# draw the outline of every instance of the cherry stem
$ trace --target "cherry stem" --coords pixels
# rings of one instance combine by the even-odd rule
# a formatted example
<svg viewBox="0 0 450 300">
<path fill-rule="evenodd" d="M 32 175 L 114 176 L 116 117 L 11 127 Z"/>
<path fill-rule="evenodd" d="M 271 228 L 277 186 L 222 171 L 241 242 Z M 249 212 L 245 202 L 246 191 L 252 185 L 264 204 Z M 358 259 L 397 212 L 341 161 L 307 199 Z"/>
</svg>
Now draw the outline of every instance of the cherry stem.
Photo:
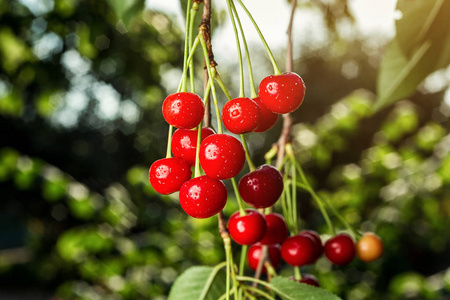
<svg viewBox="0 0 450 300">
<path fill-rule="evenodd" d="M 188 65 L 187 63 L 187 59 L 189 51 L 188 51 L 190 47 L 189 36 L 190 13 L 191 5 L 191 1 L 187 1 L 186 19 L 185 30 L 185 40 L 184 51 L 183 70 L 182 83 L 181 90 L 185 92 L 186 90 L 187 73 L 186 70 Z"/>
<path fill-rule="evenodd" d="M 242 200 L 240 196 L 237 184 L 235 179 L 234 176 L 231 180 L 234 192 L 235 192 L 236 198 L 238 204 L 240 215 L 241 216 L 245 216 L 246 214 L 246 212 L 243 205 Z"/>
<path fill-rule="evenodd" d="M 171 148 L 171 144 L 173 131 L 173 127 L 171 124 L 169 127 L 168 138 L 166 154 L 166 158 L 170 158 L 172 157 Z"/>
<path fill-rule="evenodd" d="M 274 70 L 274 74 L 276 75 L 280 75 L 282 74 L 269 47 L 265 39 L 256 22 L 251 14 L 241 0 L 237 0 L 248 16 L 253 24 L 266 50 L 272 64 Z"/>
<path fill-rule="evenodd" d="M 190 51 L 189 55 L 187 59 L 187 64 L 192 64 L 194 54 L 196 49 L 200 42 L 200 40 L 198 36 L 195 39 Z M 178 87 L 177 92 L 183 91 L 182 90 L 184 85 L 185 90 L 186 89 L 185 85 L 185 81 L 184 79 L 187 75 L 187 69 L 183 69 L 182 79 L 181 80 Z"/>
<path fill-rule="evenodd" d="M 244 84 L 243 62 L 238 30 L 237 32 L 237 29 L 236 22 L 234 16 L 230 0 L 227 0 L 228 11 L 233 27 L 234 34 L 238 53 L 239 69 L 240 86 L 239 97 L 245 97 Z"/>
<path fill-rule="evenodd" d="M 216 277 L 215 275 L 220 271 L 223 267 L 227 265 L 227 262 L 222 262 L 215 266 L 212 271 L 212 275 L 214 275 L 209 277 L 207 283 L 206 281 L 205 287 L 210 287 Z M 205 298 L 207 293 L 210 290 L 208 289 L 204 289 L 202 293 L 199 298 L 199 299 L 203 299 Z"/>
<path fill-rule="evenodd" d="M 250 172 L 256 171 L 255 170 L 256 168 L 251 158 L 251 157 L 248 146 L 246 141 L 245 136 L 246 135 L 242 134 L 240 135 L 241 139 L 245 152 L 246 158 L 249 168 Z"/>
<path fill-rule="evenodd" d="M 218 72 L 216 72 L 215 76 L 215 80 L 219 85 L 223 92 L 227 98 L 227 100 L 231 100 L 232 99 L 231 95 L 225 85 Z"/>
<path fill-rule="evenodd" d="M 243 42 L 247 61 L 248 72 L 250 85 L 251 94 L 251 98 L 256 98 L 258 95 L 256 91 L 255 86 L 253 74 L 253 71 L 251 63 L 250 55 L 247 42 L 245 36 L 243 28 L 240 19 L 233 1 L 230 1 L 232 8 L 239 26 L 239 27 Z"/>
<path fill-rule="evenodd" d="M 266 299 L 271 300 L 275 300 L 277 299 L 271 296 L 267 293 L 257 288 L 251 287 L 252 286 L 248 286 L 245 288 L 249 291 L 260 295 Z M 255 299 L 257 299 L 256 297 Z"/>
<path fill-rule="evenodd" d="M 243 245 L 241 248 L 240 264 L 239 267 L 239 274 L 241 277 L 244 273 L 245 263 L 247 255 L 248 250 L 248 246 L 247 245 Z"/>
<path fill-rule="evenodd" d="M 296 281 L 300 281 L 302 278 L 300 268 L 297 266 L 295 266 L 294 269 L 294 278 Z"/>
<path fill-rule="evenodd" d="M 192 5 L 190 13 L 189 32 L 189 55 L 193 51 L 193 47 L 192 43 L 193 39 L 193 29 L 196 15 L 199 8 L 198 3 L 194 1 L 193 5 Z M 191 87 L 191 92 L 195 94 L 195 82 L 194 71 L 194 67 L 192 59 L 189 62 L 190 81 Z"/>
</svg>

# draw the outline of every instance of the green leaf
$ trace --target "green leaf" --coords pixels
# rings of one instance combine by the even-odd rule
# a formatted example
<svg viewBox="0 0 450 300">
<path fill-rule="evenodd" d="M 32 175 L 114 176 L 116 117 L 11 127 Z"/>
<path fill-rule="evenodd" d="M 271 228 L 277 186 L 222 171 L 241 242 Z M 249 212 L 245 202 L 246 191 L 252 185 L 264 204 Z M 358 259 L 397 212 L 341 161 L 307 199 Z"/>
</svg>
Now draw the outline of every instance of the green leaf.
<svg viewBox="0 0 450 300">
<path fill-rule="evenodd" d="M 187 270 L 176 279 L 171 289 L 168 300 L 218 300 L 226 291 L 226 276 L 224 270 L 217 267 L 197 266 L 196 267 L 192 267 Z"/>
<path fill-rule="evenodd" d="M 301 283 L 296 282 L 283 277 L 276 277 L 272 280 L 270 285 L 274 287 L 273 291 L 279 295 L 283 300 L 295 300 L 299 299 L 306 300 L 335 300 L 342 299 L 337 296 L 321 288 L 316 287 Z"/>
<path fill-rule="evenodd" d="M 405 98 L 414 92 L 419 84 L 431 73 L 450 65 L 450 31 L 443 28 L 450 28 L 450 1 L 440 0 L 433 1 L 421 0 L 411 1 L 399 0 L 397 8 L 403 15 L 401 19 L 397 21 L 396 26 L 397 31 L 396 36 L 388 45 L 381 63 L 377 86 L 378 99 L 373 109 L 378 110 L 398 100 Z"/>
</svg>

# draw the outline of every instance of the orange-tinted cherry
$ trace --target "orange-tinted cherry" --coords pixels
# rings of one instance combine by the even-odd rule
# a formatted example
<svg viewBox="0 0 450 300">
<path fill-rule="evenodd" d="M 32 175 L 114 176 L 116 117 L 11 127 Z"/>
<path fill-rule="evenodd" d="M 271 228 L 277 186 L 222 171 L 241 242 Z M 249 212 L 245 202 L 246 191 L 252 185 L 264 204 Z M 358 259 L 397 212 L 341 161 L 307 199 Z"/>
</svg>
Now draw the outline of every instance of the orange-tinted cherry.
<svg viewBox="0 0 450 300">
<path fill-rule="evenodd" d="M 191 129 L 199 125 L 203 118 L 205 109 L 203 103 L 201 99 L 197 94 L 186 92 L 181 92 L 167 96 L 163 103 L 162 108 L 162 112 L 166 122 L 173 126 L 177 128 Z"/>
<path fill-rule="evenodd" d="M 266 245 L 278 244 L 282 243 L 288 234 L 288 229 L 284 218 L 282 215 L 275 213 L 272 213 L 264 215 L 267 227 L 264 237 L 260 241 L 261 244 Z"/>
<path fill-rule="evenodd" d="M 279 198 L 283 190 L 283 179 L 279 171 L 274 167 L 266 164 L 256 168 L 255 171 L 248 173 L 241 178 L 238 185 L 239 192 L 243 200 L 248 204 L 256 208 L 264 208 L 272 206 Z"/>
<path fill-rule="evenodd" d="M 152 186 L 158 193 L 166 195 L 173 193 L 179 190 L 183 183 L 190 179 L 192 174 L 191 170 L 191 166 L 184 160 L 180 158 L 172 157 L 174 158 L 166 158 L 160 159 L 154 162 L 151 166 L 149 170 L 149 180 Z"/>
<path fill-rule="evenodd" d="M 246 215 L 241 216 L 239 211 L 235 212 L 230 218 L 228 222 L 228 229 L 231 236 L 234 241 L 241 245 L 250 245 L 255 243 L 261 240 L 264 235 L 266 231 L 266 222 L 262 214 L 256 210 L 250 209 L 246 209 Z"/>
<path fill-rule="evenodd" d="M 249 98 L 244 97 L 242 98 L 236 98 L 229 101 L 224 105 L 222 112 L 222 118 L 224 126 L 231 132 L 235 134 L 241 134 L 251 132 L 257 127 L 260 122 L 261 116 L 260 110 L 258 106 L 254 101 Z"/>
<path fill-rule="evenodd" d="M 192 167 L 195 163 L 195 159 L 197 146 L 198 130 L 181 129 L 177 129 L 174 133 L 172 137 L 172 141 L 171 145 L 172 151 L 174 156 L 182 158 L 188 162 Z M 208 136 L 214 134 L 214 131 L 210 128 L 203 128 L 201 134 L 201 142 Z"/>
<path fill-rule="evenodd" d="M 349 264 L 353 259 L 355 255 L 355 245 L 353 239 L 347 234 L 343 233 L 335 236 L 331 238 L 325 243 L 324 247 L 324 251 L 325 255 L 331 263 L 336 265 L 343 266 Z"/>
<path fill-rule="evenodd" d="M 316 243 L 311 237 L 303 235 L 295 235 L 285 239 L 281 246 L 281 253 L 282 257 L 289 265 L 294 266 L 300 266 L 307 265 L 313 263 L 316 256 Z"/>
<path fill-rule="evenodd" d="M 375 260 L 381 257 L 383 253 L 384 249 L 383 242 L 379 236 L 371 232 L 367 232 L 363 234 L 361 239 L 357 242 L 356 247 L 356 254 L 362 261 L 366 262 L 370 262 Z"/>
<path fill-rule="evenodd" d="M 266 106 L 270 110 L 276 113 L 283 114 L 292 112 L 298 108 L 302 104 L 305 93 L 305 85 L 301 77 L 297 73 L 289 72 L 278 75 L 271 75 L 264 78 L 259 85 L 259 96 L 261 100 Z"/>
<path fill-rule="evenodd" d="M 231 135 L 223 134 L 214 134 L 205 138 L 201 144 L 199 157 L 201 166 L 204 170 L 205 174 L 213 178 L 222 179 L 229 179 L 236 176 L 242 169 L 245 163 L 245 151 L 243 146 L 240 141 Z"/>
<path fill-rule="evenodd" d="M 257 132 L 264 132 L 272 128 L 276 123 L 278 119 L 278 114 L 273 112 L 267 108 L 265 104 L 263 103 L 259 97 L 255 97 L 257 98 L 251 99 L 258 105 L 261 115 L 259 125 L 252 131 Z"/>
<path fill-rule="evenodd" d="M 199 218 L 199 219 L 211 217 L 221 211 L 225 206 L 227 198 L 227 189 L 222 181 L 206 176 L 200 176 L 187 181 L 180 187 L 179 197 L 180 203 L 184 211 L 189 215 L 195 218 Z"/>
<path fill-rule="evenodd" d="M 247 255 L 247 261 L 250 268 L 256 271 L 258 265 L 261 257 L 262 251 L 262 245 L 260 243 L 250 246 Z M 281 256 L 280 249 L 279 245 L 271 245 L 269 246 L 268 247 L 268 252 L 271 263 L 275 270 L 276 269 L 280 266 L 281 262 Z M 265 266 L 263 266 L 262 271 L 263 274 L 267 273 L 267 270 Z"/>
</svg>

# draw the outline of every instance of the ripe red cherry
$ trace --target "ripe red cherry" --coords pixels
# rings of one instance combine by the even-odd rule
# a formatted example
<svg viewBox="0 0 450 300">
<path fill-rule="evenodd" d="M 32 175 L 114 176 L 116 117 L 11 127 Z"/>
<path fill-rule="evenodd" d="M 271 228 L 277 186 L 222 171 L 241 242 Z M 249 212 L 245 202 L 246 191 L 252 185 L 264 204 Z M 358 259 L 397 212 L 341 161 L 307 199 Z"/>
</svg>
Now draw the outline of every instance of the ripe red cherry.
<svg viewBox="0 0 450 300">
<path fill-rule="evenodd" d="M 252 131 L 257 132 L 264 132 L 272 128 L 276 123 L 278 119 L 278 114 L 273 112 L 267 108 L 265 104 L 261 101 L 260 97 L 255 97 L 257 98 L 251 99 L 258 105 L 261 115 L 259 125 Z"/>
<path fill-rule="evenodd" d="M 303 277 L 302 278 L 299 282 L 307 284 L 313 286 L 320 287 L 320 285 L 318 280 L 315 275 L 309 274 L 305 274 L 301 276 Z"/>
<path fill-rule="evenodd" d="M 292 112 L 298 108 L 302 104 L 305 93 L 305 85 L 301 77 L 297 73 L 289 72 L 278 75 L 271 75 L 264 78 L 259 85 L 259 96 L 268 109 L 276 113 L 283 114 Z"/>
<path fill-rule="evenodd" d="M 250 245 L 255 243 L 261 240 L 264 235 L 266 231 L 266 222 L 262 214 L 256 210 L 250 209 L 246 210 L 246 215 L 241 216 L 239 211 L 235 212 L 230 218 L 228 222 L 228 229 L 231 236 L 236 243 L 243 245 Z"/>
<path fill-rule="evenodd" d="M 284 217 L 279 214 L 275 213 L 272 213 L 264 215 L 267 226 L 266 232 L 264 236 L 260 241 L 261 244 L 266 245 L 277 244 L 282 243 L 288 234 L 288 229 Z"/>
<path fill-rule="evenodd" d="M 319 235 L 316 231 L 310 230 L 305 230 L 301 232 L 300 231 L 300 235 L 308 236 L 314 240 L 316 247 L 315 251 L 314 251 L 316 254 L 316 256 L 313 261 L 315 262 L 316 260 L 322 256 L 324 250 L 323 249 L 323 245 L 321 239 Z"/>
<path fill-rule="evenodd" d="M 198 130 L 181 129 L 177 129 L 174 133 L 172 137 L 172 141 L 171 145 L 172 151 L 174 156 L 182 158 L 188 162 L 192 167 L 195 163 L 195 160 L 197 145 Z M 214 134 L 214 131 L 210 128 L 203 128 L 201 135 L 201 142 L 208 136 Z"/>
<path fill-rule="evenodd" d="M 325 244 L 324 249 L 325 255 L 329 261 L 336 265 L 342 266 L 350 263 L 353 259 L 355 255 L 355 245 L 353 240 L 348 234 L 342 233 L 344 234 L 339 234 L 329 239 Z"/>
<path fill-rule="evenodd" d="M 179 194 L 179 200 L 182 207 L 185 212 L 192 217 L 201 219 L 210 217 L 221 211 L 225 206 L 227 198 L 227 189 L 222 181 L 206 176 L 200 176 L 187 181 L 181 186 Z"/>
<path fill-rule="evenodd" d="M 177 128 L 191 129 L 199 125 L 203 118 L 205 109 L 202 101 L 200 97 L 194 93 L 183 92 L 177 93 L 167 96 L 163 103 L 162 108 L 162 112 L 166 122 L 173 126 Z"/>
<path fill-rule="evenodd" d="M 245 175 L 240 180 L 238 186 L 239 192 L 245 202 L 251 206 L 258 208 L 264 208 L 272 206 L 279 198 L 283 190 L 283 179 L 279 171 L 274 167 L 266 164 L 257 168 L 256 170 Z"/>
<path fill-rule="evenodd" d="M 235 134 L 241 134 L 251 132 L 257 127 L 260 122 L 261 114 L 258 105 L 254 101 L 249 98 L 236 98 L 229 101 L 224 105 L 222 112 L 222 120 L 225 127 L 231 132 Z"/>
<path fill-rule="evenodd" d="M 245 162 L 245 151 L 240 141 L 231 135 L 223 134 L 214 134 L 205 138 L 205 139 L 201 144 L 199 157 L 201 166 L 204 170 L 205 174 L 213 178 L 222 179 L 229 179 L 236 176 L 243 169 Z"/>
<path fill-rule="evenodd" d="M 247 260 L 248 264 L 252 269 L 256 271 L 259 262 L 261 257 L 262 251 L 262 245 L 258 243 L 251 246 L 248 251 L 247 256 Z M 279 245 L 270 245 L 269 247 L 268 245 L 268 250 L 270 261 L 275 270 L 276 269 L 280 266 L 281 262 L 281 256 L 280 249 Z M 267 270 L 265 266 L 263 266 L 262 271 L 263 274 L 267 273 Z"/>
<path fill-rule="evenodd" d="M 289 264 L 293 266 L 300 266 L 307 265 L 313 263 L 316 256 L 315 249 L 316 251 L 316 244 L 311 237 L 302 235 L 295 235 L 285 239 L 281 246 L 281 254 L 283 259 Z"/>
<path fill-rule="evenodd" d="M 191 170 L 191 166 L 184 160 L 180 158 L 166 158 L 160 159 L 154 162 L 151 166 L 149 170 L 149 180 L 152 186 L 158 193 L 166 195 L 173 193 L 179 190 L 183 183 L 190 179 L 192 174 Z"/>
</svg>

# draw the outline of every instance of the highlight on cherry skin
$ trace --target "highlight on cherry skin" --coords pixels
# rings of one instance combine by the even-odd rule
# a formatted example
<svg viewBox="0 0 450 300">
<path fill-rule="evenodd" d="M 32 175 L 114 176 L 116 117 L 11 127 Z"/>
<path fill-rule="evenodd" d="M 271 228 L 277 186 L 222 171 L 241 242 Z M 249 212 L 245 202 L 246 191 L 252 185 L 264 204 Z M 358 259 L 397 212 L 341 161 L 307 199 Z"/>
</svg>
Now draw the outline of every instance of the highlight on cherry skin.
<svg viewBox="0 0 450 300">
<path fill-rule="evenodd" d="M 352 238 L 348 234 L 342 233 L 327 240 L 324 246 L 324 251 L 325 255 L 330 262 L 336 265 L 342 266 L 347 265 L 352 261 L 354 257 L 356 252 L 355 248 L 355 244 Z"/>
<path fill-rule="evenodd" d="M 239 172 L 243 169 L 246 160 L 244 147 L 238 139 L 228 134 L 214 134 L 207 137 L 201 143 L 199 155 L 200 164 L 206 175 L 210 176 L 210 177 L 223 180 L 232 178 L 239 174 Z"/>
<path fill-rule="evenodd" d="M 240 215 L 240 211 L 235 212 L 229 219 L 227 225 L 230 235 L 235 242 L 241 245 L 249 245 L 254 244 L 261 240 L 266 232 L 266 221 L 264 217 L 261 213 L 256 210 L 252 209 L 246 209 L 246 215 Z"/>
<path fill-rule="evenodd" d="M 172 136 L 171 148 L 174 156 L 177 157 L 182 158 L 188 162 L 191 166 L 195 166 L 195 161 L 197 145 L 198 130 L 183 129 L 177 129 Z M 206 127 L 202 128 L 201 137 L 201 142 L 207 137 L 215 133 L 210 127 Z"/>
<path fill-rule="evenodd" d="M 171 94 L 164 99 L 162 106 L 162 110 L 163 116 L 167 123 L 177 128 L 190 129 L 197 127 L 203 119 L 205 108 L 201 98 L 197 94 L 186 92 L 177 93 Z"/>
<path fill-rule="evenodd" d="M 238 184 L 238 190 L 243 200 L 249 205 L 255 208 L 264 208 L 269 207 L 276 203 L 283 191 L 284 185 L 281 173 L 274 167 L 270 165 L 265 164 L 255 169 L 255 171 L 245 174 L 240 180 Z"/>
<path fill-rule="evenodd" d="M 251 132 L 255 130 L 258 126 L 260 122 L 261 118 L 261 113 L 258 104 L 250 98 L 243 97 L 232 99 L 225 103 L 222 110 L 222 120 L 225 127 L 231 132 L 235 134 L 241 134 Z"/>
<path fill-rule="evenodd" d="M 278 75 L 273 75 L 267 76 L 260 82 L 258 95 L 267 108 L 273 112 L 280 114 L 286 114 L 295 111 L 303 102 L 306 88 L 303 79 L 297 74 L 293 72 L 288 72 Z"/>
<path fill-rule="evenodd" d="M 247 262 L 252 270 L 256 271 L 258 265 L 262 254 L 262 246 L 259 242 L 249 247 L 247 255 Z M 280 247 L 277 243 L 276 245 L 269 245 L 268 250 L 270 261 L 274 269 L 278 269 L 281 264 L 281 256 Z M 265 266 L 263 266 L 262 271 L 263 275 L 267 273 L 267 270 Z"/>
<path fill-rule="evenodd" d="M 180 188 L 179 197 L 180 204 L 182 208 L 189 216 L 200 219 L 212 217 L 222 210 L 225 206 L 227 199 L 227 190 L 225 184 L 221 181 L 217 179 L 208 177 L 207 175 L 196 177 L 185 182 Z"/>
<path fill-rule="evenodd" d="M 179 190 L 183 183 L 190 179 L 192 175 L 191 167 L 188 162 L 180 158 L 173 157 L 171 158 L 166 158 L 160 159 L 154 162 L 151 166 L 149 170 L 149 180 L 151 185 L 158 193 L 166 195 L 173 193 Z"/>
</svg>

